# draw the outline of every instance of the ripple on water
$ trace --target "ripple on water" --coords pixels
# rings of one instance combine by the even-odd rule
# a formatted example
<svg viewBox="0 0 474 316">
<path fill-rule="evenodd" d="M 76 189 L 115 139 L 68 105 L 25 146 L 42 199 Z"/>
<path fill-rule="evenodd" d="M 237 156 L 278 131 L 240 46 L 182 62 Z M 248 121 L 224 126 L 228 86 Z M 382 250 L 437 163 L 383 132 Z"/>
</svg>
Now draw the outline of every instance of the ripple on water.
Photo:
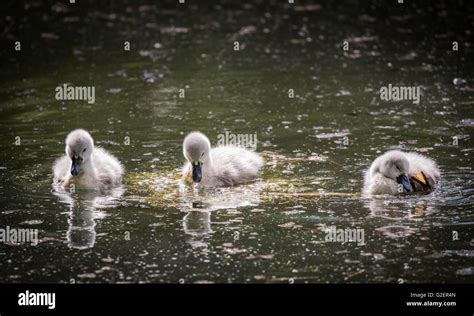
<svg viewBox="0 0 474 316">
<path fill-rule="evenodd" d="M 414 228 L 406 226 L 396 225 L 390 225 L 378 228 L 374 230 L 381 232 L 384 236 L 395 239 L 407 237 L 417 232 L 419 230 Z"/>
<path fill-rule="evenodd" d="M 474 267 L 468 267 L 466 268 L 458 269 L 456 272 L 457 275 L 465 276 L 470 275 L 474 275 Z"/>
</svg>

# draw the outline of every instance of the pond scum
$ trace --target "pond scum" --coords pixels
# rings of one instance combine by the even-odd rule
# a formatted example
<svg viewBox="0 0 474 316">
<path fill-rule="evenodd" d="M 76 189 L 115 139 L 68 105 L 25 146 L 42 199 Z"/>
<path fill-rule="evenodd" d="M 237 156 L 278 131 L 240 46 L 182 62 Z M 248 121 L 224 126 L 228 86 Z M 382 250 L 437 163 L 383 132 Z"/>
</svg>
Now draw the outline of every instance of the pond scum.
<svg viewBox="0 0 474 316">
<path fill-rule="evenodd" d="M 189 180 L 184 185 L 181 181 L 181 169 L 176 169 L 160 173 L 152 172 L 126 173 L 125 183 L 130 194 L 140 201 L 154 207 L 168 207 L 177 208 L 184 211 L 195 210 L 214 210 L 224 208 L 233 208 L 256 204 L 260 202 L 272 202 L 276 200 L 284 200 L 290 197 L 314 198 L 337 197 L 359 197 L 360 193 L 344 192 L 332 192 L 323 190 L 313 191 L 306 191 L 303 186 L 303 182 L 292 180 L 290 181 L 281 176 L 276 169 L 277 163 L 290 162 L 315 161 L 324 162 L 328 161 L 327 157 L 321 156 L 297 157 L 286 157 L 265 150 L 262 154 L 266 160 L 266 166 L 262 174 L 262 179 L 244 186 L 217 188 L 197 190 Z"/>
</svg>

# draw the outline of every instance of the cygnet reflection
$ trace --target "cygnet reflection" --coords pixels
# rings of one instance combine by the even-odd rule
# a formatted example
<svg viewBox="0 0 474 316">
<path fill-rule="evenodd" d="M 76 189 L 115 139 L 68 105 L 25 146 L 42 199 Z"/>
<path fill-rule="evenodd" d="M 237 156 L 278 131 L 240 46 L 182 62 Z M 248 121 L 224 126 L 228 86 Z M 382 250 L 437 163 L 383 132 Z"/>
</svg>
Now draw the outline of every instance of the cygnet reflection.
<svg viewBox="0 0 474 316">
<path fill-rule="evenodd" d="M 205 236 L 212 233 L 212 212 L 218 210 L 235 209 L 240 207 L 251 206 L 256 206 L 261 202 L 260 193 L 262 189 L 259 183 L 248 184 L 236 187 L 218 188 L 208 189 L 202 190 L 195 187 L 180 191 L 180 210 L 185 213 L 183 220 L 183 228 L 185 233 L 191 236 Z"/>
<path fill-rule="evenodd" d="M 61 203 L 67 204 L 69 208 L 68 217 L 68 229 L 66 235 L 66 239 L 69 247 L 75 249 L 84 249 L 91 248 L 95 245 L 96 239 L 96 220 L 105 217 L 104 209 L 117 207 L 119 204 L 119 199 L 125 191 L 123 187 L 118 187 L 104 192 L 88 191 L 73 193 L 65 191 L 53 191 Z"/>
</svg>

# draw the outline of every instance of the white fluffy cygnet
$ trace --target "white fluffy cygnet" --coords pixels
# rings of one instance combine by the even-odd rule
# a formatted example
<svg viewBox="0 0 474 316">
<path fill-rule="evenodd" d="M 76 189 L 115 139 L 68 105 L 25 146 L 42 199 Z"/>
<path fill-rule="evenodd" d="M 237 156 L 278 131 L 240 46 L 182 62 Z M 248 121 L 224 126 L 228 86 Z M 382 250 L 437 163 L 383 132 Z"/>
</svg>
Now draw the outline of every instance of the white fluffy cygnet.
<svg viewBox="0 0 474 316">
<path fill-rule="evenodd" d="M 241 147 L 233 146 L 221 146 L 211 149 L 211 145 L 209 139 L 203 134 L 199 132 L 192 132 L 185 137 L 183 144 L 183 154 L 187 161 L 188 161 L 183 168 L 183 176 L 182 181 L 187 184 L 198 183 L 207 187 L 214 187 L 231 186 L 246 183 L 256 180 L 263 165 L 263 158 L 256 153 Z"/>
<path fill-rule="evenodd" d="M 113 187 L 120 184 L 122 180 L 124 169 L 119 160 L 104 149 L 100 148 L 95 148 L 93 140 L 89 133 L 81 128 L 73 131 L 67 136 L 66 141 L 65 155 L 55 161 L 53 167 L 54 183 L 68 189 L 73 183 L 75 188 L 90 189 L 104 189 Z"/>
<path fill-rule="evenodd" d="M 411 193 L 429 193 L 435 188 L 440 178 L 440 172 L 435 162 L 431 159 L 420 154 L 411 152 L 407 153 L 397 150 L 393 150 L 385 153 L 374 160 L 370 168 L 366 171 L 364 182 L 363 193 L 369 195 L 381 195 L 386 194 L 393 195 Z"/>
</svg>

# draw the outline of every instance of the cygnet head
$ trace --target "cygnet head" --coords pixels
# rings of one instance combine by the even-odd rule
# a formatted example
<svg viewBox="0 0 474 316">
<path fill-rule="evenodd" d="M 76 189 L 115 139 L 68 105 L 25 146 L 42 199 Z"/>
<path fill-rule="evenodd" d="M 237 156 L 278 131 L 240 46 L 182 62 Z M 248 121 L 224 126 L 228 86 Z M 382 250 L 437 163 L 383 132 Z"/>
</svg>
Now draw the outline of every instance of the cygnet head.
<svg viewBox="0 0 474 316">
<path fill-rule="evenodd" d="M 395 151 L 390 151 L 379 157 L 374 163 L 372 170 L 372 172 L 380 172 L 384 176 L 393 180 L 402 185 L 404 190 L 407 192 L 413 192 L 413 188 L 410 181 L 408 176 L 409 168 L 409 162 L 404 153 L 400 151 L 394 150 Z"/>
<path fill-rule="evenodd" d="M 66 154 L 72 160 L 70 173 L 74 176 L 77 176 L 80 172 L 82 163 L 87 161 L 90 159 L 94 146 L 93 140 L 89 133 L 82 129 L 78 129 L 73 131 L 67 136 L 66 141 Z"/>
<path fill-rule="evenodd" d="M 202 165 L 209 162 L 211 145 L 209 139 L 203 134 L 199 132 L 192 132 L 186 136 L 183 142 L 183 154 L 186 159 L 191 163 L 192 167 L 192 178 L 194 182 L 200 182 L 202 178 Z"/>
</svg>

